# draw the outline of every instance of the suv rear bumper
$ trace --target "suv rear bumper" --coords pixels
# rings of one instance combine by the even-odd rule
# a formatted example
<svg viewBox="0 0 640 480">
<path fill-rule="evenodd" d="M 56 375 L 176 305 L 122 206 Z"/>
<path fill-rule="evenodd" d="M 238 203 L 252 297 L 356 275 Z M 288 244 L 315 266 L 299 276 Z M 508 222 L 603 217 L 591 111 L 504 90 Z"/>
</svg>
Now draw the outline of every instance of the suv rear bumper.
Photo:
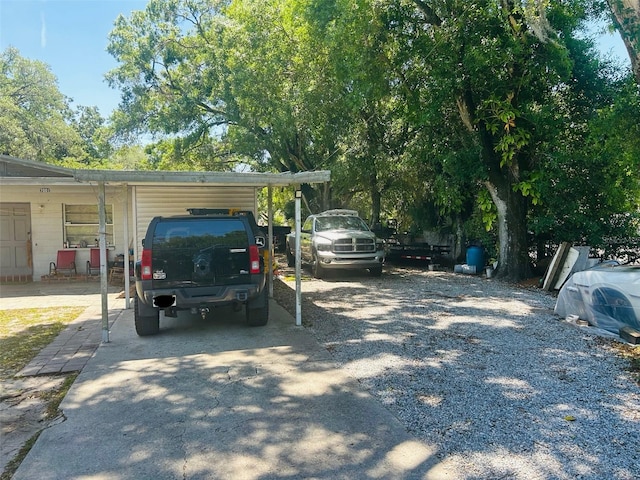
<svg viewBox="0 0 640 480">
<path fill-rule="evenodd" d="M 257 297 L 265 287 L 264 282 L 260 284 L 248 284 L 219 286 L 151 289 L 150 286 L 146 288 L 136 282 L 136 289 L 139 297 L 146 306 L 162 309 L 166 308 L 185 309 L 207 305 L 212 306 L 220 306 L 235 303 L 244 303 Z"/>
<path fill-rule="evenodd" d="M 316 253 L 323 269 L 361 269 L 382 267 L 385 256 L 383 251 L 379 251 L 375 253 L 365 254 L 345 254 L 337 255 L 333 253 L 320 251 Z"/>
</svg>

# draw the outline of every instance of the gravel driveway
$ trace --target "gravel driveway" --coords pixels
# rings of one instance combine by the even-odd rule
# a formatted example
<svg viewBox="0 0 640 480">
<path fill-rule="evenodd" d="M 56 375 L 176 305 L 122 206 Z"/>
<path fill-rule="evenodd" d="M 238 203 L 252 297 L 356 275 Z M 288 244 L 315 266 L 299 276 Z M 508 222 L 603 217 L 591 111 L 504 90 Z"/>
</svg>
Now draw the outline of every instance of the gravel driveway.
<svg viewBox="0 0 640 480">
<path fill-rule="evenodd" d="M 438 473 L 450 479 L 640 479 L 640 388 L 625 370 L 626 361 L 616 356 L 609 340 L 596 335 L 586 327 L 576 327 L 553 314 L 556 297 L 535 288 L 519 288 L 487 278 L 409 268 L 386 267 L 382 278 L 351 274 L 320 280 L 306 278 L 302 283 L 304 324 L 340 365 L 403 422 L 409 432 L 438 450 Z M 280 304 L 294 312 L 294 282 L 275 282 L 275 296 Z"/>
</svg>

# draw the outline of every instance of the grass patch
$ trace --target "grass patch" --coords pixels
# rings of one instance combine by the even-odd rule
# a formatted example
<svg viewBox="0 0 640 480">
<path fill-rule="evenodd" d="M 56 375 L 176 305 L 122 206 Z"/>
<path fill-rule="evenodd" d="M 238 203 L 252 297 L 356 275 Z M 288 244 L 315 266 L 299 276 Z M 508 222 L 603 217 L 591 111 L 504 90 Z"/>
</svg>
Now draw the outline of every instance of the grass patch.
<svg viewBox="0 0 640 480">
<path fill-rule="evenodd" d="M 39 395 L 43 400 L 47 402 L 47 408 L 45 412 L 45 420 L 52 420 L 60 414 L 59 407 L 60 404 L 65 397 L 68 391 L 78 376 L 77 372 L 68 375 L 62 384 L 59 388 L 43 392 Z"/>
<path fill-rule="evenodd" d="M 0 480 L 9 480 L 11 479 L 23 460 L 31 449 L 40 435 L 42 430 L 35 434 L 26 442 L 15 456 L 15 457 L 8 462 L 3 472 L 0 476 Z"/>
<path fill-rule="evenodd" d="M 0 379 L 7 380 L 13 377 L 23 368 L 71 322 L 76 319 L 87 307 L 53 307 L 43 308 L 0 310 Z M 74 373 L 66 376 L 62 384 L 57 388 L 37 393 L 46 404 L 46 409 L 44 413 L 44 420 L 51 420 L 60 414 L 59 406 L 78 374 Z M 8 480 L 12 478 L 15 472 L 38 438 L 41 430 L 30 438 L 22 447 L 12 460 L 8 462 L 0 476 L 0 480 Z"/>
<path fill-rule="evenodd" d="M 13 377 L 23 368 L 69 324 L 74 320 L 84 311 L 85 307 L 53 307 L 51 308 L 16 309 L 0 311 L 0 379 L 7 379 Z"/>
</svg>

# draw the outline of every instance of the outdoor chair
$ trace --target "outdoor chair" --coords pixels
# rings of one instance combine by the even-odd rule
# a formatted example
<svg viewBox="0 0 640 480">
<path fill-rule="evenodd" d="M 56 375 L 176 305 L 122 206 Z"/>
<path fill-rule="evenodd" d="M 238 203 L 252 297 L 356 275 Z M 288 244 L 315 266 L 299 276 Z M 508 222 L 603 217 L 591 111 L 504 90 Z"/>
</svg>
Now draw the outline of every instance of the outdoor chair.
<svg viewBox="0 0 640 480">
<path fill-rule="evenodd" d="M 77 275 L 76 264 L 75 262 L 76 252 L 75 250 L 58 250 L 57 254 L 57 258 L 56 262 L 50 262 L 49 275 L 57 275 L 66 273 L 70 275 L 72 274 Z"/>
<path fill-rule="evenodd" d="M 95 273 L 98 274 L 100 273 L 100 248 L 90 248 L 90 259 L 86 263 L 86 273 L 88 277 Z"/>
<path fill-rule="evenodd" d="M 124 267 L 115 266 L 110 268 L 109 274 L 108 283 L 112 285 L 124 285 L 124 279 L 125 271 Z"/>
</svg>

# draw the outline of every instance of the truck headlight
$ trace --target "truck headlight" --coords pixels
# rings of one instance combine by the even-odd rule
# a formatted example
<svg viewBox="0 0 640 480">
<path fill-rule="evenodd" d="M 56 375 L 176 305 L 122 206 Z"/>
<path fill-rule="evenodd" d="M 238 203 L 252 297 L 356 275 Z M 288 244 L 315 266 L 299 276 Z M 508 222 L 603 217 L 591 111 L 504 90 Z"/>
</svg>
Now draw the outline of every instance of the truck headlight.
<svg viewBox="0 0 640 480">
<path fill-rule="evenodd" d="M 330 252 L 331 250 L 331 244 L 329 243 L 318 243 L 316 246 L 317 251 L 321 251 Z"/>
</svg>

